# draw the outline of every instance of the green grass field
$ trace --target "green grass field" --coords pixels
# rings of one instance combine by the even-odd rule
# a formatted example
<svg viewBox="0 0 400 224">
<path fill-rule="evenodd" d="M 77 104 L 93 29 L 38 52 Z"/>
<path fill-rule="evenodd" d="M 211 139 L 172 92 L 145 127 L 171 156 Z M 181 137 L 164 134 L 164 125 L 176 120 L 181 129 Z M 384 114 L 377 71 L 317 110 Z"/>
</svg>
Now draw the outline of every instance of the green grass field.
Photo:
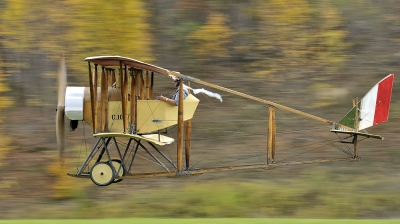
<svg viewBox="0 0 400 224">
<path fill-rule="evenodd" d="M 259 218 L 221 218 L 199 219 L 170 219 L 134 218 L 130 218 L 126 219 L 63 219 L 33 220 L 0 220 L 0 224 L 61 224 L 90 224 L 94 223 L 99 224 L 107 224 L 111 223 L 126 224 L 130 223 L 141 224 L 188 224 L 186 223 L 195 224 L 240 224 L 244 223 L 249 224 L 263 224 L 267 223 L 282 224 L 288 224 L 292 223 L 301 224 L 332 224 L 336 223 L 347 224 L 373 224 L 400 223 L 400 220 L 355 220 L 325 219 L 281 219 Z"/>
</svg>

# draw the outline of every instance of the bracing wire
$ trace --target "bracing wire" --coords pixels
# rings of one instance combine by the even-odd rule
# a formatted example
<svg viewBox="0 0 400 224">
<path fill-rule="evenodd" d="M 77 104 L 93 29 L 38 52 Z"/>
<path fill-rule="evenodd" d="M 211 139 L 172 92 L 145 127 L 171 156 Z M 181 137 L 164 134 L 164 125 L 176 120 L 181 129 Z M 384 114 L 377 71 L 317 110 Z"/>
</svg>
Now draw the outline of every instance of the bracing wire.
<svg viewBox="0 0 400 224">
<path fill-rule="evenodd" d="M 85 122 L 83 121 L 81 122 L 83 127 L 82 133 L 82 137 L 81 144 L 78 156 L 76 168 L 78 172 L 79 168 L 79 167 L 81 156 L 83 147 L 85 149 L 86 157 L 88 153 L 87 152 L 87 144 L 86 137 L 85 126 Z"/>
<path fill-rule="evenodd" d="M 345 153 L 350 156 L 353 156 L 351 152 L 350 151 L 349 147 L 347 147 L 347 150 L 342 148 L 338 146 L 338 145 L 334 143 L 337 142 L 337 138 L 331 140 L 323 139 L 313 139 L 319 141 L 316 143 L 312 143 L 307 145 L 310 146 L 318 144 L 325 143 L 325 144 L 316 148 L 311 149 L 293 156 L 286 158 L 280 161 L 280 162 L 297 157 L 301 155 L 315 150 L 320 149 L 328 145 L 341 151 Z M 320 128 L 312 128 L 304 129 L 304 128 L 300 130 L 296 129 L 292 129 L 291 131 L 285 132 L 277 132 L 280 133 L 295 133 L 299 132 L 304 133 L 305 131 L 309 131 L 318 129 L 322 129 Z M 233 162 L 241 160 L 243 160 L 251 158 L 258 157 L 261 155 L 266 155 L 266 153 L 259 153 L 261 154 L 252 155 L 245 158 L 238 159 L 229 161 L 223 163 Z M 209 152 L 205 152 L 198 160 L 203 160 L 207 153 Z M 284 112 L 280 110 L 284 115 L 288 116 L 293 120 L 297 120 L 292 118 L 294 117 L 288 115 Z M 277 121 L 283 123 L 284 125 L 288 127 L 292 127 L 292 125 L 289 125 L 284 122 L 280 121 Z M 236 131 L 233 131 L 234 135 L 238 131 L 240 129 L 236 129 Z M 200 161 L 196 161 L 194 165 L 193 166 L 197 165 Z M 250 123 L 247 123 L 243 128 L 247 125 Z M 234 124 L 233 127 L 235 127 Z M 284 149 L 287 150 L 289 149 Z M 282 151 L 284 150 L 279 150 Z"/>
<path fill-rule="evenodd" d="M 138 156 L 143 159 L 147 161 L 157 165 L 160 166 L 161 166 L 160 164 L 156 162 L 151 158 L 145 155 L 147 154 L 143 153 L 145 152 L 137 151 L 136 156 Z M 137 143 L 135 141 L 135 144 L 131 145 L 130 148 L 130 155 L 134 156 L 133 155 L 132 152 L 134 151 L 134 147 L 135 149 Z M 123 145 L 126 149 L 127 143 L 123 142 L 124 141 L 117 140 L 118 145 Z M 129 160 L 130 156 L 126 157 L 128 158 L 124 158 L 127 160 Z M 139 149 L 143 150 L 144 151 L 140 146 Z"/>
<path fill-rule="evenodd" d="M 243 125 L 240 127 L 235 126 L 232 121 L 227 123 L 236 131 L 233 131 L 233 136 L 230 137 L 238 137 L 242 140 L 243 140 L 241 136 L 236 134 L 240 133 L 240 130 L 245 128 L 246 126 L 250 124 L 250 121 L 252 121 L 256 119 L 259 115 L 263 113 L 263 111 L 257 111 L 253 109 L 254 111 L 259 112 L 256 116 L 253 117 L 253 119 L 247 120 L 247 122 Z M 191 166 L 190 168 L 193 168 L 207 156 L 211 150 L 211 148 L 205 152 L 198 158 L 197 158 Z M 213 102 L 205 95 L 205 96 L 208 101 L 212 106 L 213 109 L 217 108 Z M 228 138 L 226 138 L 222 141 L 221 145 L 222 144 L 228 140 Z M 252 156 L 255 157 L 259 155 L 257 155 Z"/>
<path fill-rule="evenodd" d="M 347 154 L 351 156 L 353 156 L 350 151 L 348 147 L 344 146 L 346 149 L 347 147 L 347 151 L 344 149 L 332 143 L 336 142 L 334 140 L 330 140 L 322 139 L 323 140 L 315 139 L 321 142 L 325 141 L 329 143 L 326 145 L 329 145 Z M 285 113 L 285 111 L 280 110 L 281 112 L 287 116 L 291 117 L 293 121 L 294 120 L 295 120 L 293 116 L 287 115 L 287 113 Z M 314 129 L 302 129 L 300 130 L 294 130 L 297 132 L 302 132 L 306 130 L 316 130 Z M 283 122 L 281 123 L 287 126 L 289 126 L 289 125 Z M 340 138 L 339 135 L 338 137 Z"/>
</svg>

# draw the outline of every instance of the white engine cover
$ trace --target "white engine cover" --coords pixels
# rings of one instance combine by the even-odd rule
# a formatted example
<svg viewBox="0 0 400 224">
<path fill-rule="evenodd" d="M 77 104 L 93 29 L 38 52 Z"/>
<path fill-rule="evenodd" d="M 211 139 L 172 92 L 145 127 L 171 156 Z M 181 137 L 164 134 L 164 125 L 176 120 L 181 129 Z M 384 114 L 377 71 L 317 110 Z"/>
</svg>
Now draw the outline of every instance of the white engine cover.
<svg viewBox="0 0 400 224">
<path fill-rule="evenodd" d="M 71 120 L 83 120 L 84 97 L 84 91 L 85 87 L 77 87 L 67 86 L 66 90 L 65 99 L 65 115 Z"/>
</svg>

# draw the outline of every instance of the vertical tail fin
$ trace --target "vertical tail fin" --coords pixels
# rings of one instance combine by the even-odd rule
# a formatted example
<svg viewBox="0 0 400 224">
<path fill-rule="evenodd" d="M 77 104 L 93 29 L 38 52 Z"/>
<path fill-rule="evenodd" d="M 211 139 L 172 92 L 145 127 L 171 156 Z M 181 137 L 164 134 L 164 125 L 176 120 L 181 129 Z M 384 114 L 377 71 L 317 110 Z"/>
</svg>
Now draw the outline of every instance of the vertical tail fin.
<svg viewBox="0 0 400 224">
<path fill-rule="evenodd" d="M 367 128 L 384 122 L 388 120 L 393 83 L 394 78 L 394 74 L 390 74 L 379 82 L 358 102 L 359 114 L 358 130 L 362 130 Z M 357 106 L 353 107 L 339 123 L 340 124 L 357 129 L 355 126 L 355 121 L 356 107 Z"/>
</svg>

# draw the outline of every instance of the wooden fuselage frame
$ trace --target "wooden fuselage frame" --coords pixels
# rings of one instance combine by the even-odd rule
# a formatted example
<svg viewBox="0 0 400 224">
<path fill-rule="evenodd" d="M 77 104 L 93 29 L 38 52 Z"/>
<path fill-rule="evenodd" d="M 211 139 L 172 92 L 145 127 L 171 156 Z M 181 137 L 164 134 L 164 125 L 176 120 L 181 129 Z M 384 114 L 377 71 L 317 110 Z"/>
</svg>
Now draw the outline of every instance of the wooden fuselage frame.
<svg viewBox="0 0 400 224">
<path fill-rule="evenodd" d="M 341 127 L 345 130 L 353 131 L 351 128 L 301 111 L 213 84 L 153 65 L 142 62 L 134 59 L 117 56 L 102 56 L 98 57 L 91 57 L 84 59 L 88 62 L 90 87 L 85 89 L 84 120 L 92 126 L 94 137 L 103 138 L 122 137 L 147 140 L 141 134 L 153 132 L 171 125 L 178 125 L 176 172 L 146 173 L 137 175 L 127 174 L 123 177 L 117 178 L 141 178 L 163 176 L 192 175 L 204 173 L 232 170 L 260 168 L 269 169 L 280 166 L 353 160 L 357 160 L 356 157 L 321 160 L 275 164 L 275 141 L 276 137 L 275 108 L 283 110 L 337 127 Z M 199 102 L 192 94 L 183 102 L 183 87 L 181 82 L 179 106 L 173 106 L 163 102 L 153 100 L 153 83 L 154 73 L 166 76 L 171 76 L 206 86 L 262 103 L 269 106 L 267 158 L 266 163 L 261 164 L 227 167 L 218 167 L 192 171 L 188 170 L 182 171 L 183 136 L 185 131 L 185 144 L 186 167 L 189 168 L 190 152 L 190 131 L 191 125 L 190 121 Z M 109 126 L 109 121 L 114 114 L 108 112 L 112 103 L 120 103 L 119 124 L 115 130 Z M 162 111 L 170 111 L 163 115 L 152 116 L 150 121 L 144 121 L 149 119 L 148 113 L 155 113 L 154 106 L 148 106 L 152 104 L 162 105 Z M 76 175 L 68 174 L 76 177 L 80 177 L 84 167 Z M 116 67 L 120 71 L 117 79 L 115 72 Z M 160 125 L 156 123 L 172 121 L 174 122 Z M 101 72 L 97 67 L 101 65 Z M 96 86 L 100 82 L 100 87 Z M 157 141 L 147 141 L 155 143 Z"/>
</svg>

